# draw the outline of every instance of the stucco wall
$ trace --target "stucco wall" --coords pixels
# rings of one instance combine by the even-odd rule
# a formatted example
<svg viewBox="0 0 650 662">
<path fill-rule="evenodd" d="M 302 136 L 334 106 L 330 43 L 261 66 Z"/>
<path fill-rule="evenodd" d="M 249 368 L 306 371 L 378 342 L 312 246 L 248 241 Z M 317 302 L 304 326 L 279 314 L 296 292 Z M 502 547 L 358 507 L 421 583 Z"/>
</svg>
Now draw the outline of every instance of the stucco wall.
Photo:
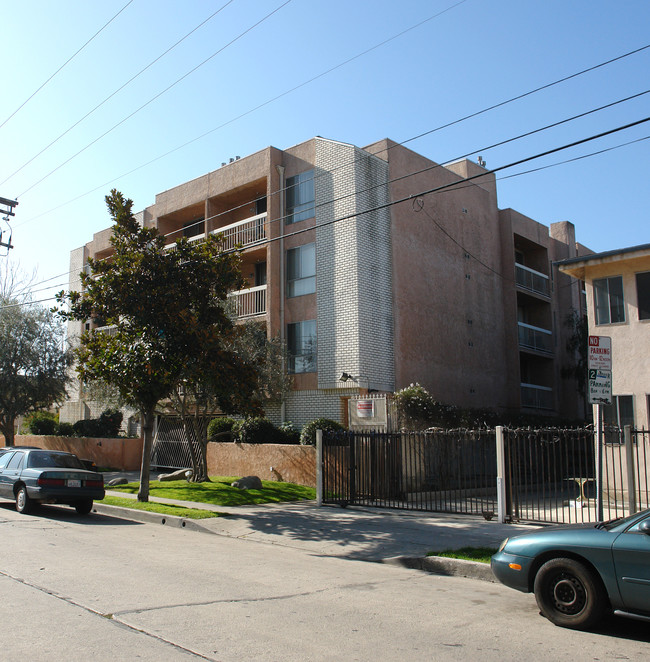
<svg viewBox="0 0 650 662">
<path fill-rule="evenodd" d="M 93 460 L 98 467 L 113 468 L 126 471 L 139 470 L 141 465 L 142 449 L 142 440 L 133 438 L 124 439 L 63 437 L 40 435 L 16 435 L 15 440 L 15 446 L 32 446 L 44 449 L 65 451 L 73 453 L 82 459 Z M 3 446 L 4 438 L 0 437 Z"/>
<path fill-rule="evenodd" d="M 209 442 L 207 452 L 208 471 L 209 475 L 235 476 L 257 475 L 263 480 L 278 480 L 316 487 L 316 449 L 312 446 L 269 444 L 246 444 Z"/>
</svg>

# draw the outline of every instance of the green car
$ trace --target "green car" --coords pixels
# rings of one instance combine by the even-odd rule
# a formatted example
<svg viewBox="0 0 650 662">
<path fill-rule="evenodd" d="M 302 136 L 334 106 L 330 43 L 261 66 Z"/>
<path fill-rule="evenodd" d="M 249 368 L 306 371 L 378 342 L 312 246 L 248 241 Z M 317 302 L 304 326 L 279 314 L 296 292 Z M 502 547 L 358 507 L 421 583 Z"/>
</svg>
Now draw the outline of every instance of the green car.
<svg viewBox="0 0 650 662">
<path fill-rule="evenodd" d="M 534 592 L 539 608 L 543 615 L 556 625 L 577 629 L 592 628 L 607 612 L 650 621 L 650 509 L 632 515 L 600 523 L 551 528 L 504 540 L 491 562 L 492 571 L 498 580 L 509 587 L 525 592 Z"/>
</svg>

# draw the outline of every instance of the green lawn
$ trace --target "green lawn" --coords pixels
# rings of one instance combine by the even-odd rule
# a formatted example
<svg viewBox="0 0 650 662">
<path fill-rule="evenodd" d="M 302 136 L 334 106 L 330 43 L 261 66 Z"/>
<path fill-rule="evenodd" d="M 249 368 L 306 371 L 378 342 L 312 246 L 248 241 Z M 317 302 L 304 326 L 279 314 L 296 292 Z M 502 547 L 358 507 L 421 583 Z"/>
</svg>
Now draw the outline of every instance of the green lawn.
<svg viewBox="0 0 650 662">
<path fill-rule="evenodd" d="M 205 519 L 223 516 L 218 512 L 201 509 L 188 508 L 180 506 L 163 504 L 155 502 L 139 502 L 133 499 L 125 497 L 116 497 L 108 495 L 100 502 L 103 504 L 122 507 L 165 515 L 171 516 L 182 517 L 186 519 Z"/>
<path fill-rule="evenodd" d="M 480 562 L 485 563 L 490 563 L 491 556 L 497 552 L 497 548 L 483 547 L 464 547 L 454 550 L 447 550 L 436 552 L 429 552 L 426 556 L 438 556 L 448 558 L 460 559 Z"/>
<path fill-rule="evenodd" d="M 313 500 L 317 496 L 314 488 L 284 482 L 270 481 L 262 481 L 262 490 L 242 490 L 230 486 L 238 477 L 211 477 L 211 482 L 199 483 L 189 483 L 183 480 L 167 482 L 151 481 L 150 486 L 150 496 L 202 503 L 218 506 L 233 506 L 295 501 L 307 499 Z M 139 483 L 130 483 L 126 485 L 106 488 L 112 490 L 130 493 L 137 493 L 139 489 Z"/>
</svg>

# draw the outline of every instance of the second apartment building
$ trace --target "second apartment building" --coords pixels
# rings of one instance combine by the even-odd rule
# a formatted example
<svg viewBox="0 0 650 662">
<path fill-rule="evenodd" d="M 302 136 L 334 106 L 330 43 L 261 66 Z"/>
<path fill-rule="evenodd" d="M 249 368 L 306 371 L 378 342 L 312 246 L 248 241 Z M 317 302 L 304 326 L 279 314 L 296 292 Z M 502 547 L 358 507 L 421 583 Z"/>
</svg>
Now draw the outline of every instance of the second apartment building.
<svg viewBox="0 0 650 662">
<path fill-rule="evenodd" d="M 584 415 L 584 405 L 573 381 L 562 378 L 562 369 L 575 359 L 565 349 L 571 329 L 563 322 L 572 311 L 585 312 L 581 285 L 557 271 L 554 262 L 590 252 L 576 243 L 573 224 L 564 221 L 547 227 L 510 209 L 498 209 L 495 175 L 467 159 L 444 167 L 387 139 L 364 148 L 318 137 L 285 150 L 269 147 L 155 196 L 155 203 L 139 213 L 142 224 L 157 227 L 171 246 L 181 235 L 198 242 L 210 232 L 222 233 L 228 248 L 242 247 L 242 268 L 249 287 L 233 294 L 240 320 L 264 320 L 270 337 L 280 335 L 287 343 L 294 388 L 284 403 L 266 412 L 275 423 L 290 420 L 299 425 L 319 416 L 347 422 L 346 398 L 361 391 L 393 392 L 417 381 L 442 402 L 465 407 L 489 407 L 510 412 L 533 411 L 572 417 Z M 79 273 L 87 259 L 110 256 L 110 227 L 71 254 L 71 273 Z M 62 412 L 62 421 L 95 416 L 97 407 L 77 389 Z M 83 325 L 70 325 L 69 335 L 79 334 Z M 80 289 L 79 280 L 73 276 L 70 289 Z M 353 378 L 342 382 L 343 372 Z"/>
</svg>

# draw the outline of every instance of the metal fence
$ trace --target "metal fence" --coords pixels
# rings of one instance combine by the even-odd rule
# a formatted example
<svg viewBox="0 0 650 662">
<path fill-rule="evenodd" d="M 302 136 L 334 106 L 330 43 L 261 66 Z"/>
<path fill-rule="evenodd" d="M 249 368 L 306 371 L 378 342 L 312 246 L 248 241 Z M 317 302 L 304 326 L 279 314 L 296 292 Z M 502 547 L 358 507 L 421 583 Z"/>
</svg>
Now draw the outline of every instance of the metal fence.
<svg viewBox="0 0 650 662">
<path fill-rule="evenodd" d="M 497 484 L 497 435 L 495 430 L 437 430 L 424 432 L 381 433 L 377 432 L 348 432 L 324 434 L 322 443 L 323 501 L 327 503 L 350 504 L 465 514 L 481 514 L 489 519 L 497 515 L 499 509 Z M 650 432 L 642 430 L 608 430 L 599 450 L 593 429 L 502 429 L 504 461 L 502 514 L 507 521 L 554 523 L 590 522 L 622 516 L 650 506 L 650 488 L 648 480 L 650 453 Z M 597 494 L 597 473 L 601 466 L 601 493 Z"/>
<path fill-rule="evenodd" d="M 192 450 L 190 446 L 190 441 L 180 418 L 159 416 L 156 422 L 150 463 L 152 469 L 180 469 L 192 467 Z M 199 426 L 207 424 L 203 421 L 195 421 Z M 195 448 L 195 454 L 199 450 Z"/>
<path fill-rule="evenodd" d="M 453 430 L 449 431 L 388 433 L 370 432 L 347 432 L 331 433 L 323 435 L 323 496 L 326 503 L 369 505 L 383 507 L 477 514 L 492 517 L 496 511 L 496 461 L 494 431 Z"/>
</svg>

